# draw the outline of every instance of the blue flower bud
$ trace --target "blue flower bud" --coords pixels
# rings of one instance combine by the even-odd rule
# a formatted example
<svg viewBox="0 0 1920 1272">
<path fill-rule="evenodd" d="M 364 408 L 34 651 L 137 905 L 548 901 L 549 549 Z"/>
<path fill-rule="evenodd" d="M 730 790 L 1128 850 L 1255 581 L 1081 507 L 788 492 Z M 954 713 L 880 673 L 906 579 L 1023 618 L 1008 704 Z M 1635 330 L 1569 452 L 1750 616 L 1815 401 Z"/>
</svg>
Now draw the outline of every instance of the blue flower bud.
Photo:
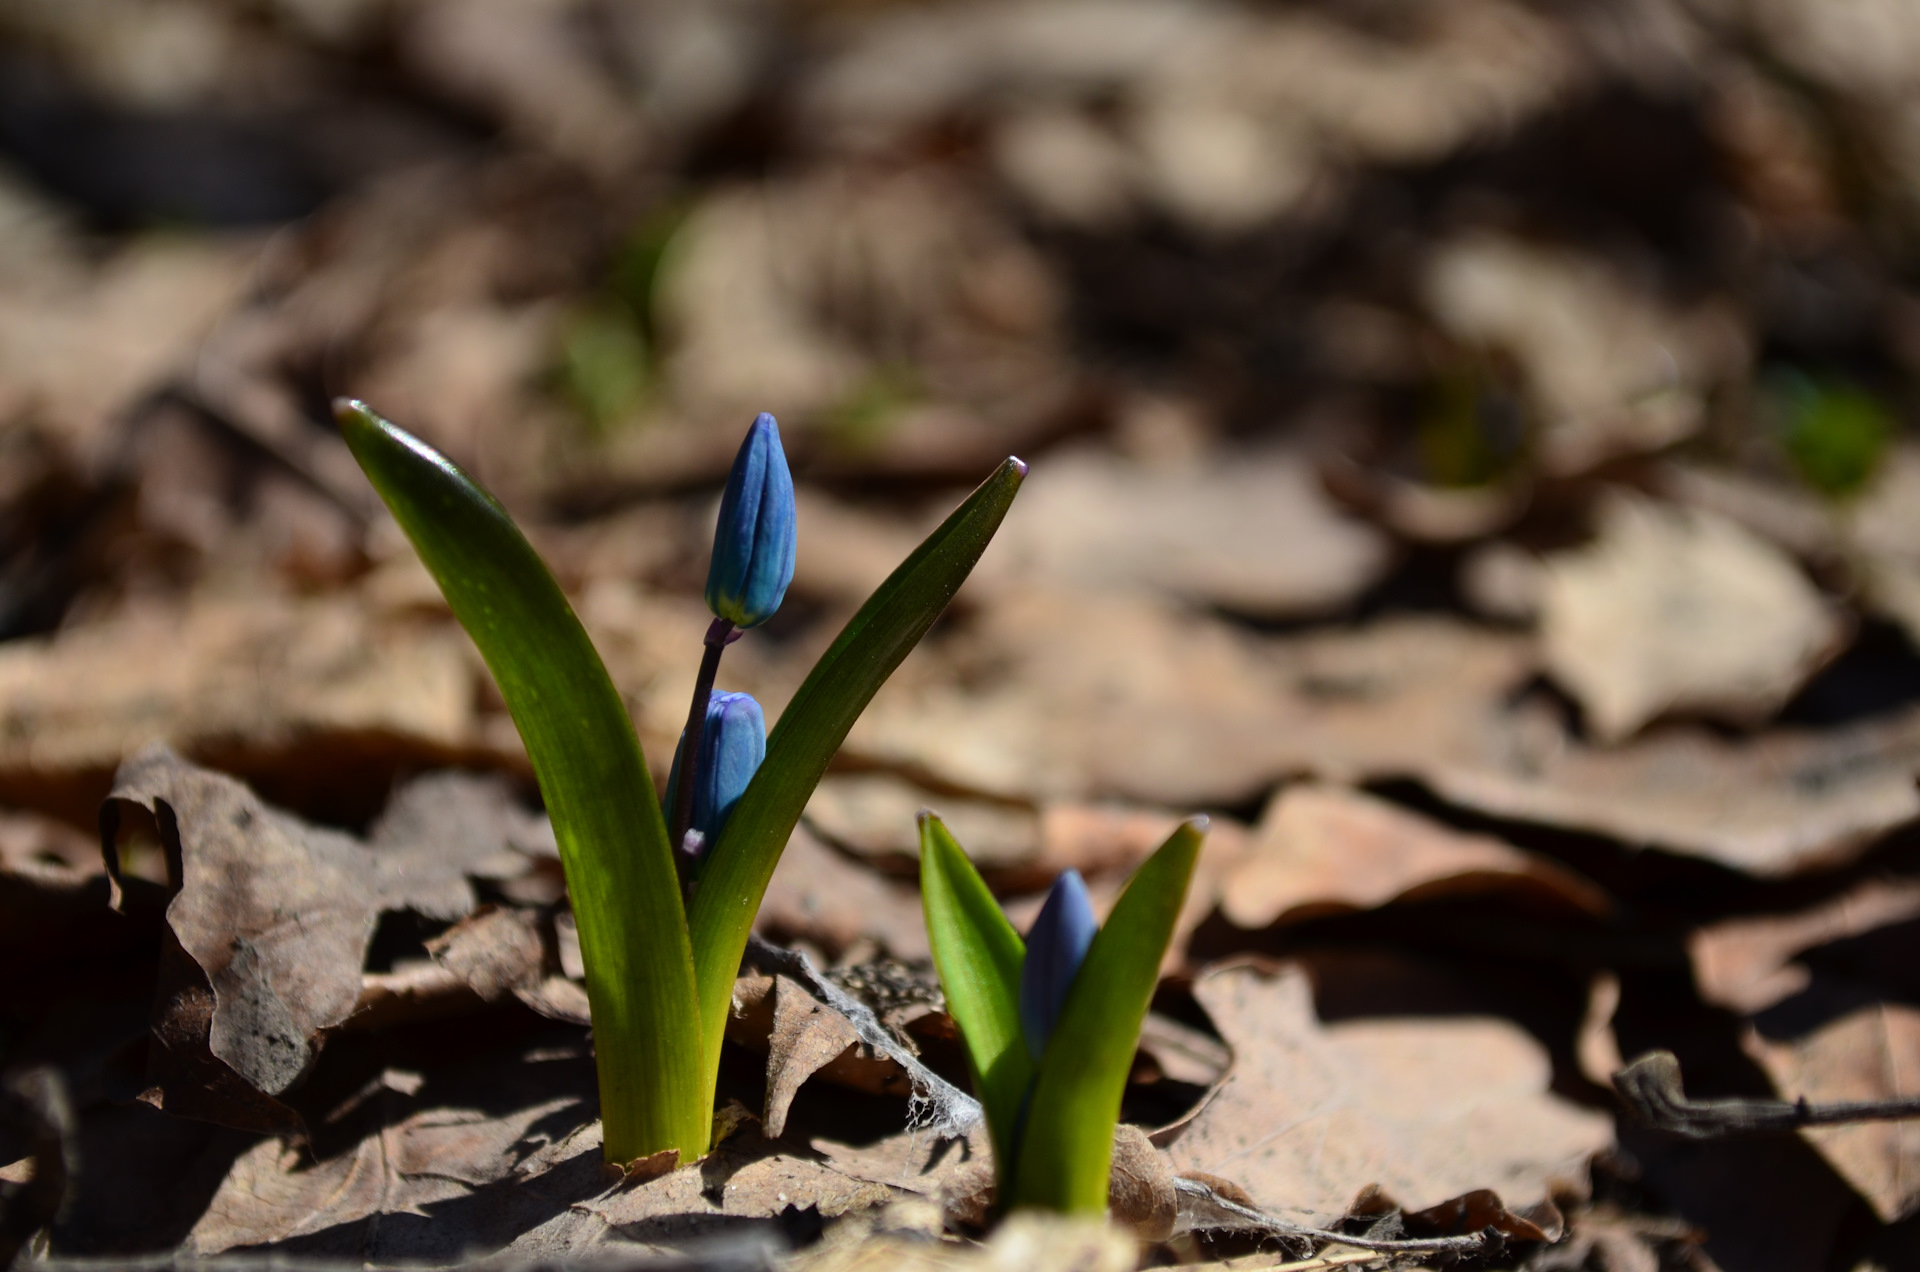
<svg viewBox="0 0 1920 1272">
<path fill-rule="evenodd" d="M 778 609 L 793 576 L 796 548 L 794 488 L 774 416 L 762 412 L 754 421 L 734 461 L 723 494 L 705 596 L 711 612 L 743 629 L 765 622 Z"/>
<path fill-rule="evenodd" d="M 690 829 L 699 832 L 706 846 L 714 843 L 765 756 L 766 732 L 762 709 L 750 694 L 714 692 L 710 696 L 700 742 L 700 761 L 694 777 Z M 684 736 L 676 748 L 668 790 L 677 792 L 684 747 Z"/>
<path fill-rule="evenodd" d="M 1018 1008 L 1022 1033 L 1031 1057 L 1038 1063 L 1060 1015 L 1070 989 L 1090 947 L 1098 927 L 1084 882 L 1076 870 L 1067 870 L 1058 877 L 1028 935 L 1022 969 Z"/>
</svg>

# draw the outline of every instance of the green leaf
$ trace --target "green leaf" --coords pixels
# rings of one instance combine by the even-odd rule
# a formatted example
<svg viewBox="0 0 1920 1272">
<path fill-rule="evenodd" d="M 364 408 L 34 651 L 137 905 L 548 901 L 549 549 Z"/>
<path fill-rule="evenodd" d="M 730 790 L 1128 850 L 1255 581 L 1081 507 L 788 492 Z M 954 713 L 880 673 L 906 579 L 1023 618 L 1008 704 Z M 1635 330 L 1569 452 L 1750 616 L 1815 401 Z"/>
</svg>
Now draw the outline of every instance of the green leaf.
<svg viewBox="0 0 1920 1272">
<path fill-rule="evenodd" d="M 711 1132 L 711 1077 L 703 1073 L 690 940 L 662 815 L 630 718 L 590 640 L 546 567 L 500 505 L 447 459 L 355 401 L 336 401 L 335 416 L 354 455 L 410 539 L 487 663 L 505 699 L 532 762 L 558 841 L 580 937 L 593 1016 L 607 1159 L 622 1163 L 675 1147 L 688 1159 L 705 1153 Z"/>
<path fill-rule="evenodd" d="M 766 758 L 700 869 L 689 916 L 697 977 L 705 1073 L 717 1076 L 721 1045 L 739 964 L 755 914 L 783 849 L 809 798 L 856 719 L 878 689 L 943 612 L 994 535 L 1026 473 L 1026 464 L 1010 457 L 880 585 L 814 667 L 769 735 Z"/>
<path fill-rule="evenodd" d="M 1004 1208 L 1031 1207 L 1069 1213 L 1104 1214 L 1107 1202 L 1112 1141 L 1126 1081 L 1143 1023 L 1204 836 L 1205 819 L 1197 818 L 1181 826 L 1134 875 L 1087 953 L 1040 1063 L 1010 1192 L 1001 1194 Z"/>
<path fill-rule="evenodd" d="M 935 815 L 921 814 L 921 884 L 926 925 L 936 968 L 952 1015 L 962 1034 L 975 1090 L 986 1110 L 998 1170 L 1004 1175 L 1014 1163 L 1021 1109 L 1034 1073 L 1021 1032 L 1017 1005 L 1025 946 L 968 858 Z"/>
</svg>

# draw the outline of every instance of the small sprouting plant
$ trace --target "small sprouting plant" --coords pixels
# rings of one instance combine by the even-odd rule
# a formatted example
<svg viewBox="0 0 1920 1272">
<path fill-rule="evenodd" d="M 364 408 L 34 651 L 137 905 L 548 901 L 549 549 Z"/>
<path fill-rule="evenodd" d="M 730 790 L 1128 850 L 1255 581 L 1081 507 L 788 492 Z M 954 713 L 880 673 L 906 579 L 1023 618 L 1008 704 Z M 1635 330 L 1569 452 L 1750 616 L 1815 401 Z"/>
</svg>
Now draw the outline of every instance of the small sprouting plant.
<svg viewBox="0 0 1920 1272">
<path fill-rule="evenodd" d="M 1034 1208 L 1097 1215 L 1106 1212 L 1113 1141 L 1127 1078 L 1141 1029 L 1206 830 L 1204 817 L 1182 824 L 1133 875 L 1103 926 L 1097 925 L 1083 882 L 1072 870 L 1059 877 L 1023 942 L 964 853 L 936 816 L 921 816 L 921 886 L 933 957 L 951 1012 L 963 1036 L 974 1088 L 985 1109 L 995 1162 L 997 1209 Z"/>
<path fill-rule="evenodd" d="M 853 617 L 797 690 L 769 736 L 751 697 L 712 692 L 721 654 L 738 629 L 758 625 L 777 609 L 793 574 L 793 490 L 774 419 L 762 414 L 748 432 L 724 493 L 706 599 L 714 613 L 674 778 L 669 829 L 627 711 L 591 642 L 551 574 L 501 506 L 446 458 L 356 401 L 340 400 L 334 414 L 355 457 L 415 547 L 497 681 L 532 763 L 556 834 L 577 925 L 593 1018 L 605 1157 L 621 1165 L 673 1150 L 685 1161 L 703 1155 L 711 1144 L 715 1085 L 735 976 L 767 883 L 810 795 L 862 709 L 949 603 L 991 539 L 1025 476 L 1026 465 L 1010 457 L 894 571 Z"/>
<path fill-rule="evenodd" d="M 1818 377 L 1790 369 L 1774 372 L 1764 381 L 1762 393 L 1772 407 L 1779 440 L 1793 467 L 1808 484 L 1829 497 L 1842 500 L 1860 492 L 1876 472 L 1898 429 L 1885 404 L 1861 385 L 1839 377 Z"/>
</svg>

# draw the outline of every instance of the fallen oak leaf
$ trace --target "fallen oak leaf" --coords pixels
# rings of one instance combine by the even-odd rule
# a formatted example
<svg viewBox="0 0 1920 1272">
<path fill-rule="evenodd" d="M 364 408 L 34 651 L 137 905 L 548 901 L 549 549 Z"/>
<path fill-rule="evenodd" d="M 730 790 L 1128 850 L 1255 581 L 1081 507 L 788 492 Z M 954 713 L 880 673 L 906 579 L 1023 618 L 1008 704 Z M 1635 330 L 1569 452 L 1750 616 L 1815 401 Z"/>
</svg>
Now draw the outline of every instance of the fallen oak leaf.
<svg viewBox="0 0 1920 1272">
<path fill-rule="evenodd" d="M 485 1002 L 495 1002 L 509 995 L 550 1019 L 584 1025 L 592 1024 L 586 989 L 559 973 L 559 956 L 549 919 L 526 909 L 487 906 L 427 942 L 428 953 Z"/>
<path fill-rule="evenodd" d="M 862 1043 L 859 1031 L 847 1018 L 812 996 L 801 984 L 786 976 L 773 977 L 774 1015 L 769 1041 L 766 1096 L 762 1118 L 769 1139 L 783 1136 L 791 1104 L 802 1083 L 829 1066 L 840 1067 L 839 1080 L 848 1083 L 847 1060 L 858 1061 Z M 873 1056 L 865 1065 L 874 1071 L 861 1086 L 895 1095 L 910 1095 L 913 1085 L 898 1064 Z"/>
<path fill-rule="evenodd" d="M 1244 962 L 1218 966 L 1198 979 L 1193 992 L 1234 1052 L 1234 1068 L 1201 1108 L 1164 1138 L 1177 1171 L 1233 1178 L 1266 1209 L 1328 1222 L 1345 1215 L 1348 1200 L 1369 1183 L 1429 1205 L 1489 1186 L 1504 1196 L 1545 1197 L 1557 1181 L 1580 1177 L 1588 1157 L 1613 1142 L 1611 1119 L 1550 1094 L 1551 1067 L 1541 1047 L 1514 1024 L 1491 1018 L 1388 1018 L 1322 1023 L 1314 1012 L 1311 987 L 1302 969 Z"/>
<path fill-rule="evenodd" d="M 148 1067 L 149 1089 L 142 1098 L 173 1113 L 266 1133 L 298 1132 L 301 1120 L 278 1098 L 299 1082 L 315 1056 L 325 1031 L 346 1021 L 360 999 L 366 953 L 381 912 L 408 909 L 429 918 L 455 920 L 473 909 L 475 897 L 464 876 L 496 850 L 489 841 L 386 843 L 377 851 L 340 832 L 313 826 L 267 805 L 236 779 L 190 764 L 159 743 L 124 762 L 100 814 L 102 851 L 116 906 L 123 897 L 118 831 L 127 808 L 151 815 L 166 855 L 174 894 L 167 907 Z"/>
<path fill-rule="evenodd" d="M 1602 742 L 1620 741 L 1657 716 L 1677 711 L 1701 712 L 1751 726 L 1769 717 L 1844 644 L 1845 628 L 1791 559 L 1775 547 L 1720 516 L 1615 493 L 1602 507 L 1600 538 L 1587 548 L 1547 558 L 1541 629 L 1549 669 L 1584 707 L 1588 722 Z"/>
</svg>

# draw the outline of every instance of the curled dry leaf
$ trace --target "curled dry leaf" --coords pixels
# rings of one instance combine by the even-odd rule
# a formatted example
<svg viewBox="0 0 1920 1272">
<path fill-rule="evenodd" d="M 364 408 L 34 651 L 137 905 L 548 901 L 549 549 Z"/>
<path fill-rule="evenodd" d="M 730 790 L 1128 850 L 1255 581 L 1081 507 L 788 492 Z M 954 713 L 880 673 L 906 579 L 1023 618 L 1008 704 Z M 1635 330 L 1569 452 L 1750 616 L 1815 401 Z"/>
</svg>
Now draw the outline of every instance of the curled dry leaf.
<svg viewBox="0 0 1920 1272">
<path fill-rule="evenodd" d="M 1289 787 L 1270 803 L 1246 850 L 1225 871 L 1217 886 L 1221 911 L 1237 926 L 1250 929 L 1341 910 L 1371 908 L 1394 902 L 1502 890 L 1522 892 L 1537 903 L 1560 911 L 1599 916 L 1610 911 L 1608 897 L 1597 887 L 1563 866 L 1490 837 L 1457 832 L 1375 797 L 1337 786 L 1306 785 Z"/>
<path fill-rule="evenodd" d="M 1349 1201 L 1370 1183 L 1424 1207 L 1487 1187 L 1526 1206 L 1547 1196 L 1557 1182 L 1583 1179 L 1587 1157 L 1612 1143 L 1612 1118 L 1565 1102 L 1549 1092 L 1550 1064 L 1539 1044 L 1512 1023 L 1484 1018 L 1357 1020 L 1325 1025 L 1315 1017 L 1309 980 L 1297 967 L 1273 972 L 1245 964 L 1224 966 L 1200 978 L 1193 990 L 1235 1052 L 1234 1068 L 1210 1101 L 1171 1134 L 1169 1153 L 1177 1171 L 1231 1177 L 1273 1215 L 1328 1223 L 1344 1215 Z"/>
<path fill-rule="evenodd" d="M 1920 948 L 1920 880 L 1875 878 L 1823 904 L 1799 912 L 1735 919 L 1698 930 L 1688 943 L 1702 994 L 1707 1000 L 1743 1014 L 1742 1046 L 1764 1069 L 1783 1098 L 1822 1102 L 1920 1097 L 1920 1009 L 1911 1004 L 1920 979 L 1913 971 Z M 1920 1210 L 1920 1123 L 1908 1120 L 1806 1128 L 1799 1131 L 1871 1205 L 1884 1222 L 1894 1222 Z"/>
<path fill-rule="evenodd" d="M 475 897 L 465 876 L 499 854 L 498 836 L 405 843 L 387 837 L 370 846 L 339 832 L 312 826 L 265 804 L 239 781 L 190 764 L 157 743 L 122 765 L 101 816 L 103 852 L 118 899 L 121 883 L 117 833 L 125 808 L 141 808 L 154 819 L 176 891 L 168 905 L 145 1099 L 169 1111 L 257 1131 L 296 1130 L 299 1120 L 279 1100 L 312 1063 L 322 1031 L 346 1021 L 360 996 L 366 951 L 380 913 L 407 909 L 433 919 L 454 920 L 474 909 Z"/>
<path fill-rule="evenodd" d="M 1782 707 L 1812 672 L 1838 649 L 1844 629 L 1789 557 L 1724 518 L 1616 494 L 1603 504 L 1599 541 L 1587 548 L 1548 559 L 1542 610 L 1543 639 L 1551 672 L 1580 700 L 1591 728 L 1602 741 L 1618 741 L 1661 714 L 1690 710 L 1753 725 Z"/>
<path fill-rule="evenodd" d="M 773 1008 L 771 1027 L 768 1033 L 767 1088 L 762 1118 L 768 1137 L 778 1139 L 784 1134 L 790 1106 L 801 1085 L 817 1073 L 845 1087 L 900 1096 L 911 1094 L 912 1085 L 901 1066 L 862 1047 L 860 1036 L 853 1024 L 786 976 L 770 977 Z M 749 977 L 736 990 L 736 1016 L 747 1013 L 761 977 Z"/>
<path fill-rule="evenodd" d="M 591 1024 L 590 1007 L 585 988 L 561 974 L 559 954 L 550 921 L 530 910 L 489 906 L 464 919 L 426 945 L 438 965 L 452 972 L 483 1001 L 495 1002 L 509 994 L 545 1017 L 577 1024 Z"/>
</svg>

